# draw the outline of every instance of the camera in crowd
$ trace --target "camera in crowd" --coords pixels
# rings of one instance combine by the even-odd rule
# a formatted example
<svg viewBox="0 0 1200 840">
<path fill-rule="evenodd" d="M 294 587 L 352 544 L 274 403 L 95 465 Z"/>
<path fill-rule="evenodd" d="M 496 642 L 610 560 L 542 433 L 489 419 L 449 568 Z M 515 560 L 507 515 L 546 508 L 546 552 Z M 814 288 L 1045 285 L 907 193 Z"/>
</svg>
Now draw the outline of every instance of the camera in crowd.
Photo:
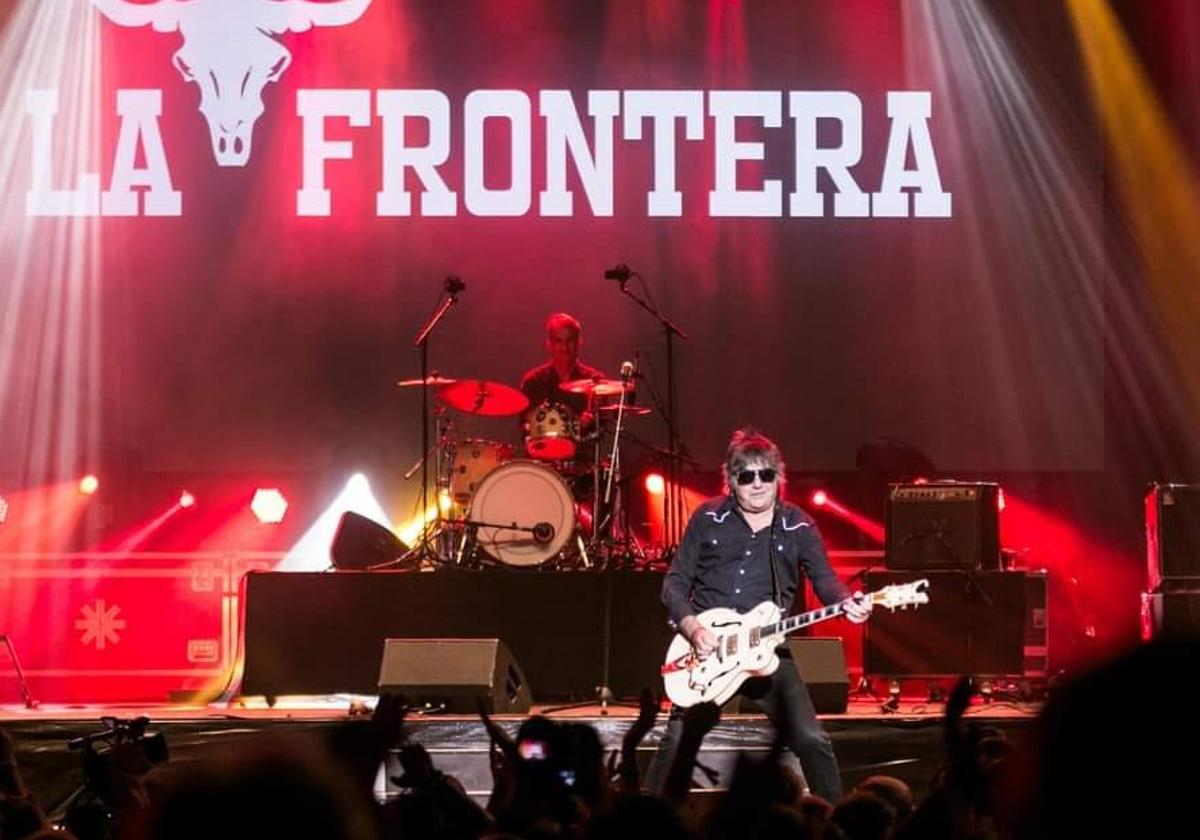
<svg viewBox="0 0 1200 840">
<path fill-rule="evenodd" d="M 168 747 L 163 733 L 148 731 L 150 720 L 144 716 L 129 720 L 106 716 L 101 718 L 103 730 L 68 740 L 68 749 L 82 751 L 84 786 L 87 791 L 106 804 L 112 805 L 118 786 L 126 776 L 140 776 L 151 768 L 168 760 Z"/>
<path fill-rule="evenodd" d="M 541 716 L 533 716 L 521 724 L 516 741 L 520 761 L 518 771 L 528 779 L 536 783 L 588 795 L 598 783 L 598 774 L 603 762 L 603 747 L 593 729 L 585 725 L 568 723 L 560 724 Z"/>
</svg>

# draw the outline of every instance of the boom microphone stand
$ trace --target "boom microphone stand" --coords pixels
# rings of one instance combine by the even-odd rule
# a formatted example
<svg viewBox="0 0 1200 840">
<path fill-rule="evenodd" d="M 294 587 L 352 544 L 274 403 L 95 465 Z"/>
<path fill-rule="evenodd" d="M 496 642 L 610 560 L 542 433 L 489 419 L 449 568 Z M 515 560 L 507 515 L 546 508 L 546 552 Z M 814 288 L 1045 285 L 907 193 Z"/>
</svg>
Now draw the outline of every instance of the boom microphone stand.
<svg viewBox="0 0 1200 840">
<path fill-rule="evenodd" d="M 667 375 L 667 404 L 664 418 L 668 429 L 667 485 L 664 497 L 664 556 L 668 555 L 677 545 L 683 522 L 683 498 L 678 479 L 682 471 L 680 465 L 680 439 L 677 419 L 674 356 L 674 340 L 676 336 L 686 341 L 688 337 L 667 315 L 663 313 L 651 302 L 644 300 L 628 288 L 628 282 L 633 276 L 644 281 L 640 274 L 621 264 L 604 272 L 605 279 L 614 279 L 619 282 L 620 290 L 658 321 L 662 328 L 666 345 Z"/>
<path fill-rule="evenodd" d="M 433 332 L 451 307 L 458 302 L 458 294 L 465 290 L 465 284 L 458 276 L 450 275 L 443 280 L 443 291 L 436 309 L 414 339 L 413 347 L 420 351 L 421 378 L 422 382 L 421 393 L 422 460 L 421 509 L 420 515 L 423 521 L 428 508 L 429 438 L 428 409 L 428 381 L 428 343 Z M 436 478 L 440 481 L 442 468 L 439 439 L 439 449 L 434 453 Z M 440 537 L 441 504 L 437 498 L 437 511 L 438 525 L 434 533 L 434 539 Z M 428 554 L 430 542 L 428 534 L 423 533 L 421 554 Z M 435 561 L 442 559 L 435 543 L 433 551 Z"/>
</svg>

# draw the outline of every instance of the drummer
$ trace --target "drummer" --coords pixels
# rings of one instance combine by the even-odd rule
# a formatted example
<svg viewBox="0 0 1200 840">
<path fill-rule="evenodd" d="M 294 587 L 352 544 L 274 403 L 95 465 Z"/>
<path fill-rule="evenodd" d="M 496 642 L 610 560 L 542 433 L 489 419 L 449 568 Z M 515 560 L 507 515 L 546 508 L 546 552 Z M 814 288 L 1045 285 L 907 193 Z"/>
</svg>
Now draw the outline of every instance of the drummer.
<svg viewBox="0 0 1200 840">
<path fill-rule="evenodd" d="M 545 345 L 550 360 L 527 371 L 521 379 L 520 389 L 528 398 L 533 406 L 546 402 L 563 404 L 569 407 L 580 420 L 580 428 L 586 430 L 592 425 L 593 416 L 588 395 L 563 392 L 559 387 L 560 383 L 582 379 L 606 378 L 603 372 L 579 360 L 579 352 L 582 341 L 582 329 L 579 321 L 569 314 L 560 312 L 549 316 L 545 325 L 546 334 Z"/>
</svg>

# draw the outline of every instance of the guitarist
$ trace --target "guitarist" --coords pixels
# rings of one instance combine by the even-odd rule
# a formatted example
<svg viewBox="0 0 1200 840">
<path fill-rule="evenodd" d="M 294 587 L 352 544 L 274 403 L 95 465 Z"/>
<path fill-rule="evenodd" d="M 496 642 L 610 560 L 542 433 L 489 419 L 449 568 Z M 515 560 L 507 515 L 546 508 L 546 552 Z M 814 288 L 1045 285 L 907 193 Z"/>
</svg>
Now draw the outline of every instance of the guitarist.
<svg viewBox="0 0 1200 840">
<path fill-rule="evenodd" d="M 662 595 L 671 623 L 692 645 L 699 657 L 711 656 L 717 645 L 716 635 L 702 625 L 695 615 L 711 608 L 724 607 L 746 613 L 765 600 L 774 600 L 787 616 L 804 577 L 809 578 L 816 596 L 826 605 L 845 601 L 845 615 L 856 624 L 868 620 L 872 605 L 855 599 L 830 567 L 819 531 L 811 516 L 783 499 L 785 465 L 779 449 L 769 438 L 748 427 L 734 432 L 722 466 L 727 494 L 707 501 L 695 510 L 664 580 Z M 797 755 L 812 792 L 834 803 L 842 796 L 840 773 L 830 740 L 816 716 L 809 694 L 786 645 L 779 648 L 780 666 L 772 675 L 747 679 L 737 693 L 752 700 L 778 728 L 784 722 L 790 749 Z M 657 790 L 670 765 L 682 727 L 682 709 L 674 707 L 647 777 L 652 790 Z"/>
</svg>

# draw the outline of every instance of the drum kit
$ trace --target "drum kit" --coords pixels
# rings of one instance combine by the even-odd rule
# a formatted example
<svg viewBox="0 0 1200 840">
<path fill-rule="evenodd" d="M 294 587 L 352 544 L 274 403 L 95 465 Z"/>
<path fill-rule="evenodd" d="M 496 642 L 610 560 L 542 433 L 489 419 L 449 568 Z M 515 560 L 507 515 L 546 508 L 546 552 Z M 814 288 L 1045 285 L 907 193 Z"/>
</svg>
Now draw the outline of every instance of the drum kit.
<svg viewBox="0 0 1200 840">
<path fill-rule="evenodd" d="M 634 377 L 579 379 L 559 384 L 562 399 L 532 404 L 523 392 L 504 383 L 478 379 L 454 379 L 435 374 L 396 383 L 401 387 L 423 387 L 432 391 L 435 440 L 425 459 L 432 458 L 437 508 L 417 546 L 400 562 L 450 564 L 471 568 L 492 565 L 522 568 L 613 568 L 636 564 L 646 556 L 628 526 L 624 512 L 619 454 L 626 420 L 650 414 L 650 409 L 629 404 Z M 519 417 L 521 441 L 517 444 L 470 435 L 471 426 L 477 417 Z M 580 415 L 567 403 L 568 395 L 583 396 L 588 409 Z"/>
</svg>

